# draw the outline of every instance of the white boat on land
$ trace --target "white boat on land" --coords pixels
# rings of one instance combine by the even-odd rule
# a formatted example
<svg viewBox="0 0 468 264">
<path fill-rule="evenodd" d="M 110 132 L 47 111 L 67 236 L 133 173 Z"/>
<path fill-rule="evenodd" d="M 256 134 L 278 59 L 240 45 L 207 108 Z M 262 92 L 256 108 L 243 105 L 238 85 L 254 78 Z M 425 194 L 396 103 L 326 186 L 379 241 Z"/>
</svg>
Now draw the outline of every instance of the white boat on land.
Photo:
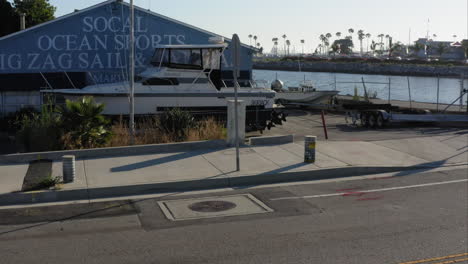
<svg viewBox="0 0 468 264">
<path fill-rule="evenodd" d="M 288 87 L 285 91 L 283 82 L 277 79 L 272 83 L 271 88 L 277 92 L 275 96 L 275 102 L 279 104 L 286 105 L 290 104 L 303 105 L 311 105 L 329 101 L 331 98 L 339 93 L 339 91 L 331 90 L 316 90 L 312 82 L 304 80 L 299 87 Z"/>
<path fill-rule="evenodd" d="M 222 79 L 221 66 L 222 55 L 228 44 L 222 43 L 201 45 L 164 45 L 157 48 L 149 66 L 136 77 L 134 97 L 135 101 L 135 115 L 144 115 L 160 113 L 172 108 L 181 108 L 190 111 L 227 111 L 227 100 L 234 100 L 234 80 Z M 103 115 L 129 115 L 129 82 L 120 83 L 100 84 L 87 86 L 81 89 L 50 89 L 40 91 L 45 94 L 61 95 L 70 100 L 76 100 L 84 96 L 93 96 L 96 102 L 105 104 Z M 285 120 L 281 113 L 276 113 L 273 108 L 275 92 L 268 88 L 258 86 L 252 81 L 239 82 L 238 99 L 246 102 L 248 118 L 253 115 L 256 120 L 247 122 L 254 122 L 253 126 L 260 129 L 266 127 L 268 122 L 273 119 Z"/>
</svg>

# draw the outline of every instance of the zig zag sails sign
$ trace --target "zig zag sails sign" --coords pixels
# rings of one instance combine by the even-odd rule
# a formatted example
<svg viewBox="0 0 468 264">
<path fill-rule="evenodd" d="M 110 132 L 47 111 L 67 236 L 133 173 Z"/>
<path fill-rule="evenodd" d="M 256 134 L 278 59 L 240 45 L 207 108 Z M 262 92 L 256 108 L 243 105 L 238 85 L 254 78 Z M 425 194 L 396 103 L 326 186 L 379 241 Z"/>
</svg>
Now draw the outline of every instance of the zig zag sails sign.
<svg viewBox="0 0 468 264">
<path fill-rule="evenodd" d="M 129 9 L 127 5 L 118 2 L 110 1 L 34 28 L 5 37 L 0 40 L 0 73 L 26 73 L 49 72 L 91 72 L 94 82 L 113 82 L 125 79 L 128 62 L 129 38 L 129 30 L 130 26 L 128 16 Z M 163 44 L 206 44 L 208 40 L 213 34 L 137 8 L 135 20 L 136 67 L 142 69 L 148 64 L 157 46 Z M 243 47 L 243 70 L 251 71 L 251 51 Z M 230 69 L 230 54 L 226 51 L 223 69 Z"/>
</svg>

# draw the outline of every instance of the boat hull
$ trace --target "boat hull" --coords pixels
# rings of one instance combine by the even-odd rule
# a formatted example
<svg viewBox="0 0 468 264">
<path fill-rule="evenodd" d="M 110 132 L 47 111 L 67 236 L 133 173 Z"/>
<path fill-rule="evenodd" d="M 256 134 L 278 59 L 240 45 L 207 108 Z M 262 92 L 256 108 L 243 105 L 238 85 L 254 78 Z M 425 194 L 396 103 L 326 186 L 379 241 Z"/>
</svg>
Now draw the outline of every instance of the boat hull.
<svg viewBox="0 0 468 264">
<path fill-rule="evenodd" d="M 227 107 L 227 100 L 234 100 L 234 93 L 202 93 L 188 94 L 190 93 L 176 94 L 172 93 L 168 94 L 160 93 L 162 94 L 135 94 L 135 115 L 145 115 L 159 113 L 169 108 L 205 108 L 210 107 L 214 108 Z M 103 114 L 110 115 L 129 115 L 129 99 L 127 94 L 116 94 L 112 95 L 106 94 L 80 94 L 62 93 L 61 95 L 66 99 L 75 101 L 85 96 L 93 96 L 96 102 L 104 104 L 104 109 Z M 247 107 L 254 106 L 272 110 L 274 102 L 273 98 L 274 94 L 266 93 L 238 93 L 239 100 L 245 101 Z"/>
<path fill-rule="evenodd" d="M 339 93 L 339 91 L 315 91 L 311 92 L 281 92 L 276 94 L 275 99 L 276 102 L 284 104 L 290 103 L 313 104 L 319 103 L 328 100 Z"/>
</svg>

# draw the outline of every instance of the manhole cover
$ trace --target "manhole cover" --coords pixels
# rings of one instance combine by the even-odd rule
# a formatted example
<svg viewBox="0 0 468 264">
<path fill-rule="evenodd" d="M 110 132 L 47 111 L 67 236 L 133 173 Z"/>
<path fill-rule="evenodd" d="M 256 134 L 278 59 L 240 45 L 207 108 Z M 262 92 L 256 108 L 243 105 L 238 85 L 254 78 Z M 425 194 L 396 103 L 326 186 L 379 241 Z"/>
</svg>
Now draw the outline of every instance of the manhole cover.
<svg viewBox="0 0 468 264">
<path fill-rule="evenodd" d="M 218 217 L 236 216 L 254 214 L 269 213 L 274 211 L 262 202 L 250 194 L 237 194 L 232 195 L 211 197 L 193 198 L 174 200 L 158 201 L 158 204 L 166 217 L 170 220 L 175 221 L 200 219 Z"/>
<path fill-rule="evenodd" d="M 188 206 L 191 210 L 199 212 L 217 212 L 226 211 L 232 209 L 236 207 L 236 204 L 231 202 L 223 201 L 202 201 L 204 202 L 200 202 L 194 203 Z"/>
</svg>

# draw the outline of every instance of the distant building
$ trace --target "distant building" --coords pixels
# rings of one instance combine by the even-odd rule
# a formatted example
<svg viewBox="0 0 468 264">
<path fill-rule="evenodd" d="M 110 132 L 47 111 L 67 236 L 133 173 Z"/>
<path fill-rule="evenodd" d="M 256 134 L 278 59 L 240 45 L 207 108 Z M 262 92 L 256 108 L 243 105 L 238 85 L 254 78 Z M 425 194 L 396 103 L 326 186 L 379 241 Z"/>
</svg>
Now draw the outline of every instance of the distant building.
<svg viewBox="0 0 468 264">
<path fill-rule="evenodd" d="M 460 42 L 444 41 L 435 41 L 431 39 L 424 38 L 420 38 L 415 42 L 424 46 L 425 48 L 420 50 L 416 55 L 421 58 L 439 58 L 443 60 L 464 60 L 465 56 L 464 48 L 462 46 Z M 441 47 L 444 49 L 441 55 L 440 52 Z"/>
</svg>

